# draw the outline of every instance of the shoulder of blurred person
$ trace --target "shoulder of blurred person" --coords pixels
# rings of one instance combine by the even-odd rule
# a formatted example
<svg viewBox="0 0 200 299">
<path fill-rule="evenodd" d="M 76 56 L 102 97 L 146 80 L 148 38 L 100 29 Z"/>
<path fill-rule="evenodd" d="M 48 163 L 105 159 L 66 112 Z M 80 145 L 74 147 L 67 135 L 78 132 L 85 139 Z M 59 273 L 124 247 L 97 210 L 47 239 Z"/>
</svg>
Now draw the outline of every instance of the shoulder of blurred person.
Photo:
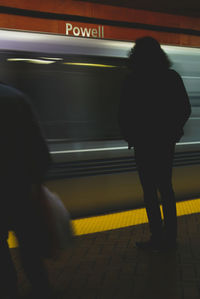
<svg viewBox="0 0 200 299">
<path fill-rule="evenodd" d="M 42 181 L 43 178 L 47 170 L 51 160 L 47 146 L 33 109 L 29 100 L 22 92 L 10 86 L 0 82 L 0 133 L 1 143 L 0 152 L 1 170 L 3 173 L 3 180 L 5 184 L 7 183 L 17 185 L 24 184 L 22 185 L 30 184 L 34 182 Z"/>
</svg>

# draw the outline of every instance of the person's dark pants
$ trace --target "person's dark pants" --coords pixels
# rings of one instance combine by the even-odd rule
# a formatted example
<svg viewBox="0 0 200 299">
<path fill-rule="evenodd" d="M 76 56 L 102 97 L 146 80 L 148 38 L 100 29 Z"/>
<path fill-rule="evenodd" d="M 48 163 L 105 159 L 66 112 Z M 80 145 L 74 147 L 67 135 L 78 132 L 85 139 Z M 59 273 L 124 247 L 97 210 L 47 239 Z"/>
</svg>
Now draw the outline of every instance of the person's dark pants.
<svg viewBox="0 0 200 299">
<path fill-rule="evenodd" d="M 169 143 L 165 142 L 160 144 L 145 143 L 134 145 L 136 163 L 140 179 L 144 194 L 144 200 L 150 227 L 150 231 L 153 239 L 157 240 L 163 237 L 163 231 L 166 239 L 169 241 L 175 241 L 177 236 L 177 228 L 176 205 L 174 193 L 172 185 L 172 167 L 175 148 L 175 143 Z M 160 192 L 164 218 L 164 228 L 162 224 L 161 214 L 158 197 L 158 191 Z"/>
<path fill-rule="evenodd" d="M 44 263 L 43 258 L 40 253 L 40 245 L 35 243 L 34 233 L 31 229 L 31 225 L 28 231 L 26 227 L 26 223 L 23 222 L 15 226 L 14 230 L 19 243 L 19 249 L 22 265 L 24 269 L 25 273 L 31 284 L 33 288 L 33 291 L 39 294 L 46 294 L 49 290 L 49 284 L 48 275 Z M 11 296 L 11 298 L 17 297 L 18 293 L 18 288 L 17 273 L 10 252 L 7 241 L 8 237 L 8 230 L 5 229 L 0 231 L 0 273 L 1 277 L 0 284 L 1 294 L 2 292 L 6 295 Z"/>
<path fill-rule="evenodd" d="M 1 294 L 8 295 L 14 298 L 16 296 L 17 296 L 18 291 L 17 284 L 17 274 L 15 269 L 7 242 L 8 234 L 7 232 L 2 232 L 1 230 L 0 235 L 0 275 L 1 273 L 0 286 Z"/>
</svg>

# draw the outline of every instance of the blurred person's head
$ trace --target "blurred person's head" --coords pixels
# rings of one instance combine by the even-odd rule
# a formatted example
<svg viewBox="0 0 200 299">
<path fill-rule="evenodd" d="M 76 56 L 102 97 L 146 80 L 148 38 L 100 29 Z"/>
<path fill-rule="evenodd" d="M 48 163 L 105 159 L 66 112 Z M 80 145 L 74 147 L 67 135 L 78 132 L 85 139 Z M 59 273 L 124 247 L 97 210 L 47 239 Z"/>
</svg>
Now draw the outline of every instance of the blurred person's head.
<svg viewBox="0 0 200 299">
<path fill-rule="evenodd" d="M 168 58 L 166 54 L 162 49 L 158 41 L 155 39 L 151 37 L 147 36 L 147 37 L 140 38 L 135 41 L 135 45 L 131 50 L 129 58 L 129 67 L 134 70 L 137 71 L 150 71 L 168 69 L 171 65 L 171 63 Z"/>
</svg>

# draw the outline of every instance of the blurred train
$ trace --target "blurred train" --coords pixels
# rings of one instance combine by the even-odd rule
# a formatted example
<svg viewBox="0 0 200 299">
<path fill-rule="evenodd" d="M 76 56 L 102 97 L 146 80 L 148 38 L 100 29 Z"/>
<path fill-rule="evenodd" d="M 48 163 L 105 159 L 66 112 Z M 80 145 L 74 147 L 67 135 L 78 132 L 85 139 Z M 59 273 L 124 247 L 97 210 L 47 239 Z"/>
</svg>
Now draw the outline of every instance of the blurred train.
<svg viewBox="0 0 200 299">
<path fill-rule="evenodd" d="M 0 80 L 17 88 L 28 95 L 34 107 L 48 143 L 53 160 L 53 164 L 46 178 L 46 183 L 51 190 L 59 194 L 73 218 L 137 207 L 143 205 L 141 188 L 136 170 L 134 155 L 134 150 L 128 150 L 127 145 L 121 138 L 117 117 L 122 83 L 128 71 L 127 66 L 127 58 L 134 43 L 128 42 L 73 37 L 58 35 L 6 30 L 0 30 Z M 200 48 L 169 46 L 162 46 L 173 64 L 173 68 L 179 72 L 183 79 L 192 105 L 192 114 L 185 128 L 185 135 L 177 145 L 174 162 L 174 173 L 173 178 L 177 200 L 196 197 L 200 195 Z"/>
</svg>

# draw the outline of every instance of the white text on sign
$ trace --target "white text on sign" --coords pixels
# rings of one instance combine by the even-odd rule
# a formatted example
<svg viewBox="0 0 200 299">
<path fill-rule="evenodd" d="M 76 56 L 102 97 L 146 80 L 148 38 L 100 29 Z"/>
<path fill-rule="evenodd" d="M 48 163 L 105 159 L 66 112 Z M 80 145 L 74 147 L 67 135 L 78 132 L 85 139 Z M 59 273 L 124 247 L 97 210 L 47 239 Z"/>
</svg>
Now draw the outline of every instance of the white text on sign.
<svg viewBox="0 0 200 299">
<path fill-rule="evenodd" d="M 66 35 L 70 35 L 86 37 L 100 38 L 104 38 L 104 26 L 99 26 L 91 28 L 83 27 L 74 26 L 70 23 L 66 23 Z"/>
</svg>

